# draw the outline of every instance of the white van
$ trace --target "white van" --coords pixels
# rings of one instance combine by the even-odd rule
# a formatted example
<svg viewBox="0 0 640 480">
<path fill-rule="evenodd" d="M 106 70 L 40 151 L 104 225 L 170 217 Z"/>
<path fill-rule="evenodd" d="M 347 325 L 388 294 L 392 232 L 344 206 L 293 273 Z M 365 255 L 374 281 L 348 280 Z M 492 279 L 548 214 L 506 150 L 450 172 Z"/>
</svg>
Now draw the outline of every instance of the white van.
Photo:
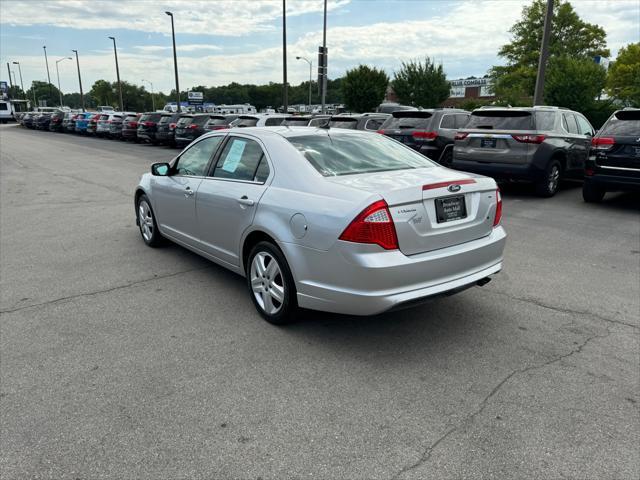
<svg viewBox="0 0 640 480">
<path fill-rule="evenodd" d="M 4 124 L 10 121 L 14 120 L 12 108 L 10 102 L 7 100 L 0 100 L 0 123 Z"/>
</svg>

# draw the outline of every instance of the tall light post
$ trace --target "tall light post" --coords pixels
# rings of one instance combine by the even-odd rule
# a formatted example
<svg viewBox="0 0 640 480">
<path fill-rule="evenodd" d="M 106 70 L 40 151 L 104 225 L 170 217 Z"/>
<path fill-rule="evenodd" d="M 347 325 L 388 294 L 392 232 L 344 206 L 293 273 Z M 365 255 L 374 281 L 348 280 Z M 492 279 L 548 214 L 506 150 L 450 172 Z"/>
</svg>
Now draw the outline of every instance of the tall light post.
<svg viewBox="0 0 640 480">
<path fill-rule="evenodd" d="M 542 40 L 534 94 L 533 105 L 542 105 L 544 102 L 544 90 L 546 67 L 553 17 L 554 0 L 547 0 L 546 10 Z"/>
<path fill-rule="evenodd" d="M 119 91 L 120 105 L 120 112 L 124 112 L 123 98 L 122 93 L 122 87 L 120 79 L 118 62 L 117 53 L 116 41 L 115 37 L 108 36 L 110 37 L 107 37 L 113 41 L 115 59 L 117 79 Z"/>
<path fill-rule="evenodd" d="M 52 86 L 50 76 L 49 68 L 48 63 L 48 59 L 46 50 L 46 46 L 43 46 L 44 53 L 46 65 L 48 82 L 49 88 L 49 95 L 51 98 L 52 94 Z"/>
<path fill-rule="evenodd" d="M 18 65 L 20 79 L 21 81 L 21 87 L 23 94 L 23 95 L 26 100 L 26 93 L 24 89 L 22 73 L 21 72 L 21 67 L 19 62 L 13 61 L 12 63 L 16 65 Z"/>
<path fill-rule="evenodd" d="M 66 60 L 67 59 L 72 60 L 72 58 L 70 57 L 65 57 L 56 61 L 56 69 L 58 85 L 59 93 L 59 106 L 62 107 L 63 105 L 63 101 L 61 89 L 60 84 L 59 71 L 58 64 L 62 61 Z"/>
<path fill-rule="evenodd" d="M 174 19 L 173 12 L 165 11 L 166 14 L 171 17 L 172 38 L 173 44 L 174 67 L 175 75 L 176 92 L 177 108 L 177 112 L 179 113 L 181 112 L 180 101 L 180 93 L 178 75 L 177 59 L 176 46 L 175 36 Z"/>
<path fill-rule="evenodd" d="M 311 89 L 312 77 L 312 61 L 311 61 L 304 57 L 299 56 L 295 56 L 297 60 L 302 60 L 306 61 L 309 65 L 309 86 L 308 103 L 309 113 L 311 110 L 311 101 L 312 93 Z"/>
<path fill-rule="evenodd" d="M 322 79 L 321 98 L 321 113 L 324 114 L 325 112 L 326 91 L 327 85 L 328 63 L 327 56 L 326 41 L 327 19 L 327 0 L 324 0 L 324 9 L 323 32 L 323 49 L 324 55 L 323 60 L 324 74 Z"/>
<path fill-rule="evenodd" d="M 155 105 L 154 94 L 153 83 L 150 81 L 143 79 L 140 81 L 149 83 L 151 88 L 152 109 L 152 111 L 155 111 Z"/>
<path fill-rule="evenodd" d="M 286 40 L 286 0 L 283 0 L 283 110 L 286 115 L 288 112 L 288 95 L 287 72 L 287 63 Z"/>
<path fill-rule="evenodd" d="M 77 69 L 78 75 L 79 85 L 81 100 L 82 111 L 84 112 L 85 111 L 85 107 L 83 91 L 81 79 L 80 69 L 78 55 L 78 51 L 76 50 L 72 50 L 75 54 L 77 65 Z"/>
<path fill-rule="evenodd" d="M 11 74 L 13 75 L 13 85 L 17 87 L 18 86 L 17 81 L 16 74 L 14 70 L 11 70 Z"/>
</svg>

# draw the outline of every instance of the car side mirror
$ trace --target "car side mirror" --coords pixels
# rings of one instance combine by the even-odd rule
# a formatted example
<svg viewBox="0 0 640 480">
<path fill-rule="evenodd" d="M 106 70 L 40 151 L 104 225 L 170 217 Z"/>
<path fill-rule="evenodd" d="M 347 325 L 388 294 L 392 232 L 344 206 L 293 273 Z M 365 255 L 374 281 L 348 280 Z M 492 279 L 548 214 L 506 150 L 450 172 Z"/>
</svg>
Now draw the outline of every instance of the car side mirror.
<svg viewBox="0 0 640 480">
<path fill-rule="evenodd" d="M 154 163 L 151 167 L 151 171 L 152 175 L 157 176 L 168 176 L 170 172 L 170 165 L 167 163 Z"/>
</svg>

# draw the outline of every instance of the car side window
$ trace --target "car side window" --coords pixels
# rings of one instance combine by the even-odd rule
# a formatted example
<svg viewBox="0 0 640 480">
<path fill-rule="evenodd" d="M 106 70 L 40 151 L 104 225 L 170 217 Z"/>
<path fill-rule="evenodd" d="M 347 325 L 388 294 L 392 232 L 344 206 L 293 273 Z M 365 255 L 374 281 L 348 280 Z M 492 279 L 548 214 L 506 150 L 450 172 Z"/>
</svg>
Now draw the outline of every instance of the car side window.
<svg viewBox="0 0 640 480">
<path fill-rule="evenodd" d="M 221 154 L 214 171 L 213 176 L 217 178 L 223 178 L 236 180 L 249 181 L 264 182 L 269 174 L 269 168 L 263 151 L 261 147 L 256 141 L 246 138 L 232 137 L 225 146 Z"/>
<path fill-rule="evenodd" d="M 574 134 L 578 134 L 579 131 L 576 123 L 574 115 L 572 114 L 563 113 L 563 124 L 566 130 L 570 133 Z"/>
<path fill-rule="evenodd" d="M 202 140 L 189 147 L 178 159 L 175 169 L 176 175 L 204 176 L 209 161 L 222 141 L 223 136 L 214 136 Z"/>
<path fill-rule="evenodd" d="M 589 135 L 589 136 L 593 135 L 593 130 L 591 126 L 587 120 L 583 117 L 580 115 L 575 115 L 575 117 L 577 121 L 579 129 L 579 133 L 586 136 Z"/>
<path fill-rule="evenodd" d="M 444 115 L 441 121 L 440 128 L 447 129 L 455 129 L 455 116 L 453 115 Z"/>
</svg>

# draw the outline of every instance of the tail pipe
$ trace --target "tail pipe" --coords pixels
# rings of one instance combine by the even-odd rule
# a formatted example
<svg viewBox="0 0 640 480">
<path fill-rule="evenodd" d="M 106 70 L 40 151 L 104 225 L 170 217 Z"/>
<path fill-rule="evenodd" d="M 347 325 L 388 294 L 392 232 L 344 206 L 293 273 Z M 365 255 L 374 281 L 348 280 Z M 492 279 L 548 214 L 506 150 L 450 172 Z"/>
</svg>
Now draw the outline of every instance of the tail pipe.
<svg viewBox="0 0 640 480">
<path fill-rule="evenodd" d="M 476 282 L 476 285 L 481 287 L 485 285 L 491 281 L 491 279 L 490 277 L 486 277 L 481 279 Z"/>
</svg>

